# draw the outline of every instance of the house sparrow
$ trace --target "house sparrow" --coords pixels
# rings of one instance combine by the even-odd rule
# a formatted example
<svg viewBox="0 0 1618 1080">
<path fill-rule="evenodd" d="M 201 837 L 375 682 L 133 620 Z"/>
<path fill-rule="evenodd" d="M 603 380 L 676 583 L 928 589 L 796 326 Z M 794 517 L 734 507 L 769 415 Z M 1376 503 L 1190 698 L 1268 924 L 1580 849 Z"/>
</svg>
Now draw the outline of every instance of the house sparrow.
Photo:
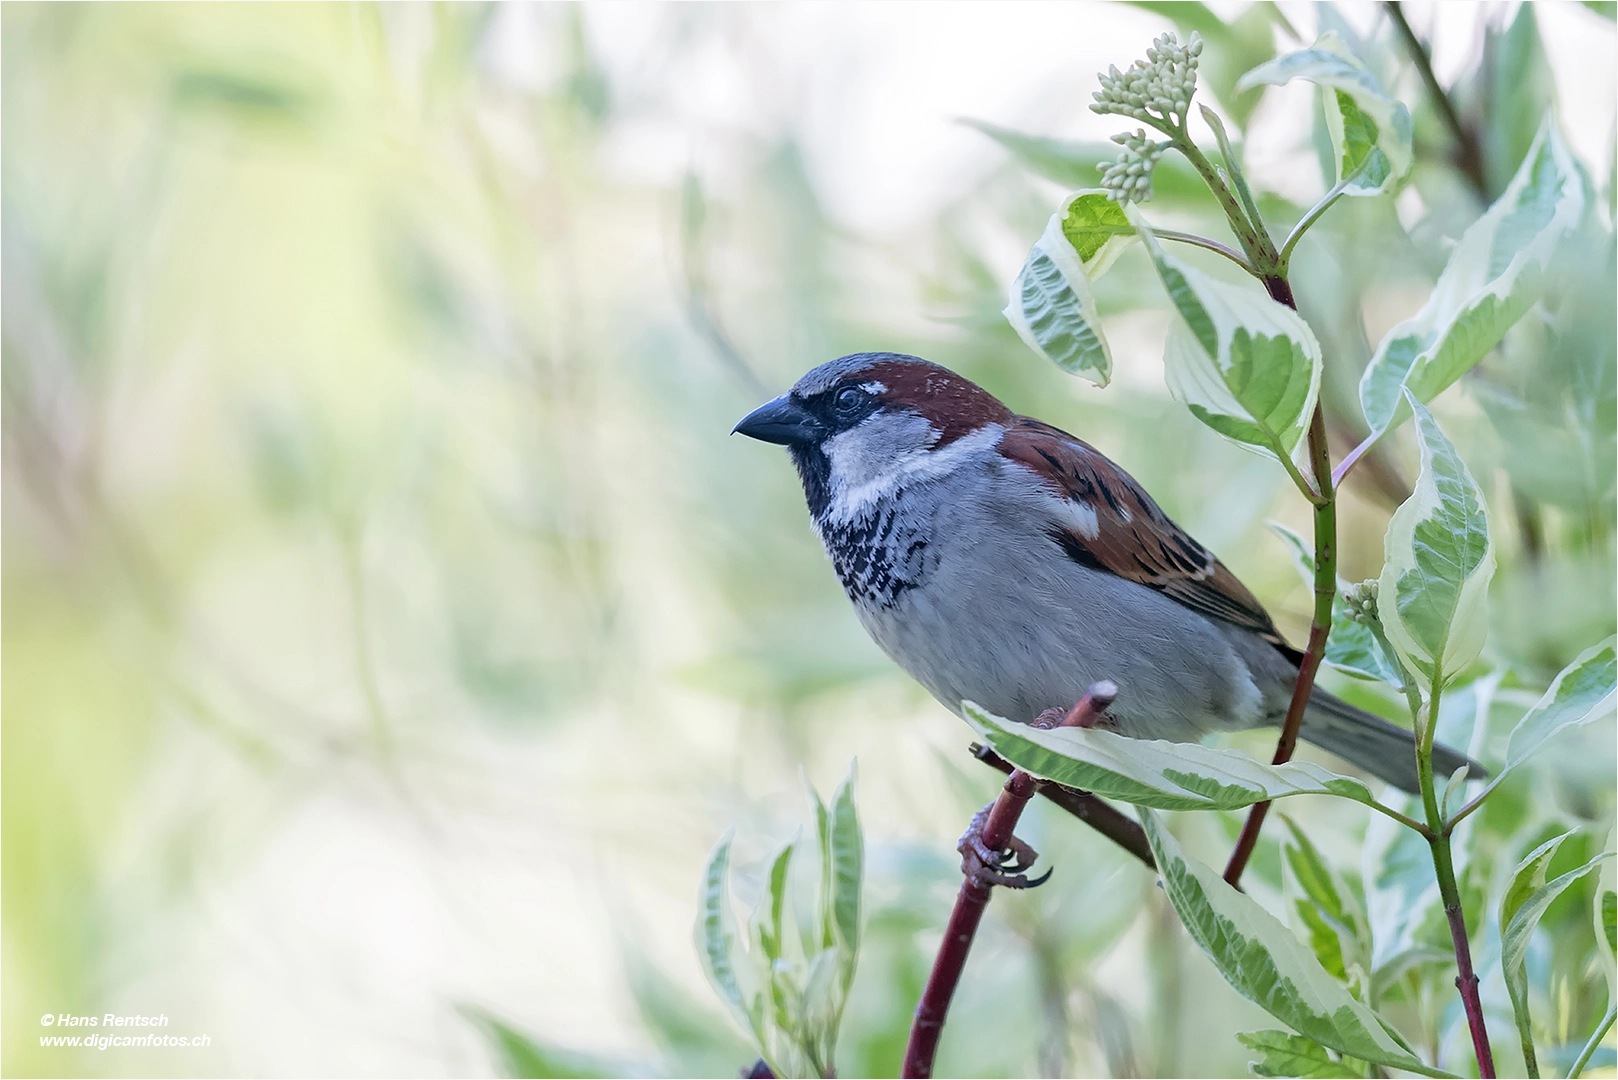
<svg viewBox="0 0 1618 1080">
<path fill-rule="evenodd" d="M 1013 721 L 1031 722 L 1050 709 L 1067 710 L 1098 680 L 1112 680 L 1122 689 L 1107 716 L 1120 734 L 1191 742 L 1210 732 L 1280 725 L 1287 711 L 1302 654 L 1281 637 L 1263 606 L 1213 554 L 1178 527 L 1128 474 L 1086 443 L 1052 426 L 1014 413 L 973 382 L 929 361 L 893 353 L 861 353 L 810 370 L 790 391 L 750 413 L 732 431 L 789 448 L 817 531 L 864 628 L 888 655 L 957 715 L 965 699 Z M 1418 790 L 1412 733 L 1316 688 L 1304 718 L 1300 736 L 1408 792 Z M 1440 745 L 1432 757 L 1439 776 L 1468 763 L 1479 777 L 1484 769 Z"/>
</svg>

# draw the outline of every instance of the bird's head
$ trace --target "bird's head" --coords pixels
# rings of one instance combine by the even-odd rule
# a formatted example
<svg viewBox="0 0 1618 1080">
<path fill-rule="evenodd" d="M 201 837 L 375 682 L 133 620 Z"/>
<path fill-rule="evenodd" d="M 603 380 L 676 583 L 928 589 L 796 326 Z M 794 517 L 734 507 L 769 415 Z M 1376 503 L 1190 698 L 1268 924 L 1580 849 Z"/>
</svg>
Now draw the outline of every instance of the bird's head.
<svg viewBox="0 0 1618 1080">
<path fill-rule="evenodd" d="M 862 352 L 831 361 L 808 372 L 787 393 L 763 405 L 741 420 L 732 431 L 788 448 L 802 478 L 811 513 L 817 521 L 854 519 L 907 484 L 920 483 L 951 471 L 972 454 L 995 446 L 1013 414 L 997 399 L 976 384 L 940 366 L 910 355 Z"/>
</svg>

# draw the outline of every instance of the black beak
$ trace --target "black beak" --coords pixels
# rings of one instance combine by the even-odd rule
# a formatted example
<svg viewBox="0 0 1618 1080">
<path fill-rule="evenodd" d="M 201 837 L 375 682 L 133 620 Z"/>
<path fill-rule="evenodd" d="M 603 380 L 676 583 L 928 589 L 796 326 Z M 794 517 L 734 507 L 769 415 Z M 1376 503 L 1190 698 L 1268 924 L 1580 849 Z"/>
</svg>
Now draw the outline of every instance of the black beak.
<svg viewBox="0 0 1618 1080">
<path fill-rule="evenodd" d="M 817 419 L 788 395 L 783 395 L 761 406 L 742 419 L 733 429 L 732 433 L 739 433 L 764 442 L 786 445 L 818 442 L 823 434 L 823 428 Z"/>
</svg>

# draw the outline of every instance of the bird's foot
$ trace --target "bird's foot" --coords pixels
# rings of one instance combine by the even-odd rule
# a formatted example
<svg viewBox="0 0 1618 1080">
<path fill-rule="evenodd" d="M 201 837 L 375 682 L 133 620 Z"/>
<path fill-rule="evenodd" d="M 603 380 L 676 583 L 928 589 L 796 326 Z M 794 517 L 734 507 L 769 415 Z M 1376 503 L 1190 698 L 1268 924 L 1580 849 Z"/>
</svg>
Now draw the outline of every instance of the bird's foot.
<svg viewBox="0 0 1618 1080">
<path fill-rule="evenodd" d="M 1097 728 L 1117 731 L 1116 721 L 1106 712 L 1117 693 L 1117 687 L 1108 681 L 1095 683 L 1078 703 L 1068 709 L 1054 707 L 1045 709 L 1031 721 L 1029 726 L 1044 730 L 1065 727 Z"/>
<path fill-rule="evenodd" d="M 1037 729 L 1048 730 L 1062 726 L 1069 710 L 1058 708 L 1049 708 L 1042 711 L 1029 725 Z"/>
<path fill-rule="evenodd" d="M 1037 860 L 1038 854 L 1030 845 L 1014 836 L 1008 839 L 1005 850 L 997 852 L 990 849 L 983 839 L 983 832 L 994 804 L 992 803 L 976 812 L 957 846 L 962 858 L 962 873 L 982 884 L 1018 889 L 1038 887 L 1050 878 L 1051 870 L 1036 878 L 1030 878 L 1027 873 Z"/>
</svg>

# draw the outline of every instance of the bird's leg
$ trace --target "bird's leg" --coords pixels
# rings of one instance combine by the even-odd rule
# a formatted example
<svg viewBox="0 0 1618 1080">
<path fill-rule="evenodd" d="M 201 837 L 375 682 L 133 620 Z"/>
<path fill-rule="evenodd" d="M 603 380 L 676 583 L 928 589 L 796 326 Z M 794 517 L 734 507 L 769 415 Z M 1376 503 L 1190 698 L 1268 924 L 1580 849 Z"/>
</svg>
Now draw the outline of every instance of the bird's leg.
<svg viewBox="0 0 1618 1080">
<path fill-rule="evenodd" d="M 1049 871 L 1037 878 L 1030 879 L 1026 872 L 1037 862 L 1038 854 L 1030 845 L 1013 835 L 1009 837 L 1002 851 L 992 851 L 983 840 L 983 832 L 995 803 L 990 803 L 975 814 L 957 846 L 962 858 L 963 874 L 984 884 L 1016 888 L 1032 888 L 1044 883 L 1051 876 Z"/>
<path fill-rule="evenodd" d="M 1016 837 L 1012 831 L 1023 806 L 1043 782 L 1019 769 L 1013 770 L 1000 797 L 974 815 L 957 848 L 962 856 L 962 869 L 967 878 L 986 885 L 996 884 L 1012 888 L 1032 888 L 1044 883 L 1051 876 L 1049 871 L 1037 878 L 1030 879 L 1027 874 L 1037 860 L 1038 854 L 1030 845 Z M 1092 685 L 1087 693 L 1070 709 L 1053 708 L 1044 710 L 1031 722 L 1031 726 L 1046 729 L 1058 727 L 1090 727 L 1107 723 L 1106 711 L 1119 692 L 1116 685 L 1104 679 Z M 994 842 L 985 839 L 994 824 Z"/>
</svg>

